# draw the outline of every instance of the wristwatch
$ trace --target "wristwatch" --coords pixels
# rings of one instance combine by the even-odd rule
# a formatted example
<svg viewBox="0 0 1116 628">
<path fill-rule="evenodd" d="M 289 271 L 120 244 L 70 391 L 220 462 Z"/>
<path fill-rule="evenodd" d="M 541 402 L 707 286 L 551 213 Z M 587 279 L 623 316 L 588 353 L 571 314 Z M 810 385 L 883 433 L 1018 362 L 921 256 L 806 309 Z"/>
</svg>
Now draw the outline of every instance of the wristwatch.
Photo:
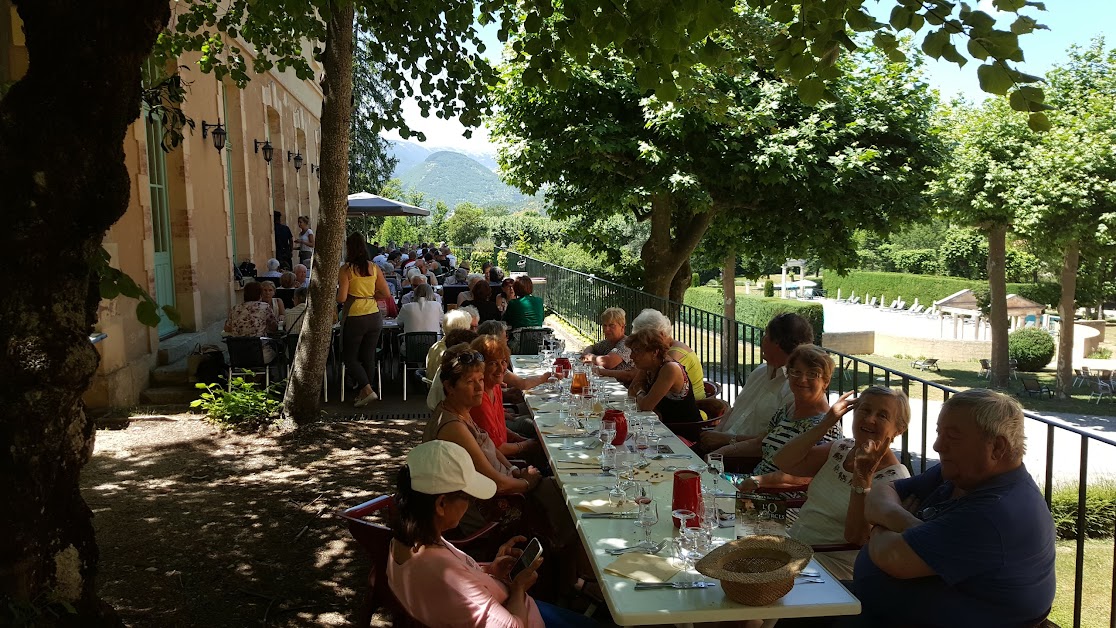
<svg viewBox="0 0 1116 628">
<path fill-rule="evenodd" d="M 855 494 L 865 495 L 871 491 L 871 487 L 852 486 L 851 489 Z"/>
</svg>

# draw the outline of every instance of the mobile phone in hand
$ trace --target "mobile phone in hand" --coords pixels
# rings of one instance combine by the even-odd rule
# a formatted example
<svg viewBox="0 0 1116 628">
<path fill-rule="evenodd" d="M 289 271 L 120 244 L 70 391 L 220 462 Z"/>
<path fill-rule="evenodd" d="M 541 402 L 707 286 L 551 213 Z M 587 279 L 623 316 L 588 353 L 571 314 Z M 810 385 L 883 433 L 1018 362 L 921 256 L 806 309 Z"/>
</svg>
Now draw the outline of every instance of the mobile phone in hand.
<svg viewBox="0 0 1116 628">
<path fill-rule="evenodd" d="M 522 571 L 530 566 L 542 552 L 542 548 L 541 544 L 537 538 L 532 538 L 524 551 L 510 572 L 510 579 L 515 579 Z"/>
</svg>

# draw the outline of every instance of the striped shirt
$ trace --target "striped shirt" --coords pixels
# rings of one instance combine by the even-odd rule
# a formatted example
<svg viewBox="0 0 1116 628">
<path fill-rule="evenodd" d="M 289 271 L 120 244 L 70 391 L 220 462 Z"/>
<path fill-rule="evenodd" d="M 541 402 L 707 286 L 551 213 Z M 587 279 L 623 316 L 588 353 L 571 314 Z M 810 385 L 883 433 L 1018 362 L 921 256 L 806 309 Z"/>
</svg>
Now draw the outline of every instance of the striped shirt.
<svg viewBox="0 0 1116 628">
<path fill-rule="evenodd" d="M 753 471 L 753 475 L 760 475 L 781 471 L 771 461 L 779 450 L 789 441 L 820 423 L 824 417 L 825 413 L 799 419 L 788 416 L 792 405 L 782 407 L 772 418 L 767 436 L 763 440 L 761 445 L 762 453 L 762 459 Z M 839 424 L 834 424 L 819 443 L 833 441 L 844 438 Z"/>
</svg>

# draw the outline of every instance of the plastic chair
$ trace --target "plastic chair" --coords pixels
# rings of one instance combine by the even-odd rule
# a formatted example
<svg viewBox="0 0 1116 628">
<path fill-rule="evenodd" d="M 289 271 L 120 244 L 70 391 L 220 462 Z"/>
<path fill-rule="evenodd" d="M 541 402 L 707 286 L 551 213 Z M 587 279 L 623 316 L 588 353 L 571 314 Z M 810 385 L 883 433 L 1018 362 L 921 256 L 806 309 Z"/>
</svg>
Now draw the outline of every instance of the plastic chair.
<svg viewBox="0 0 1116 628">
<path fill-rule="evenodd" d="M 270 387 L 270 368 L 275 365 L 280 356 L 279 352 L 270 360 L 265 359 L 264 348 L 264 343 L 272 340 L 267 337 L 242 337 L 230 336 L 223 339 L 229 350 L 229 361 L 227 371 L 227 385 L 230 391 L 234 370 L 245 371 L 255 374 L 265 374 L 265 388 Z"/>
<path fill-rule="evenodd" d="M 401 334 L 402 352 L 400 359 L 402 364 L 403 386 L 403 400 L 407 400 L 407 372 L 409 367 L 415 370 L 425 367 L 426 357 L 430 349 L 438 340 L 438 332 L 405 332 Z"/>
<path fill-rule="evenodd" d="M 1023 391 L 1030 396 L 1042 396 L 1044 395 L 1052 398 L 1054 395 L 1054 391 L 1044 385 L 1041 385 L 1037 379 L 1028 377 L 1021 378 L 1023 387 Z"/>
<path fill-rule="evenodd" d="M 677 423 L 667 423 L 667 427 L 678 437 L 690 443 L 698 442 L 701 432 L 715 428 L 728 409 L 728 404 L 722 400 L 713 398 L 707 398 L 696 402 L 699 409 L 706 413 L 707 419 L 702 421 Z"/>
<path fill-rule="evenodd" d="M 1089 398 L 1091 400 L 1096 397 L 1098 406 L 1102 397 L 1114 397 L 1113 388 L 1111 384 L 1094 378 L 1091 383 L 1091 392 Z"/>
<path fill-rule="evenodd" d="M 981 369 L 977 376 L 982 377 L 990 377 L 991 371 L 991 367 L 990 360 L 986 359 L 980 359 L 980 363 Z"/>
<path fill-rule="evenodd" d="M 294 299 L 295 289 L 289 288 L 276 288 L 275 296 L 283 302 L 285 308 L 291 308 L 295 306 Z"/>
</svg>

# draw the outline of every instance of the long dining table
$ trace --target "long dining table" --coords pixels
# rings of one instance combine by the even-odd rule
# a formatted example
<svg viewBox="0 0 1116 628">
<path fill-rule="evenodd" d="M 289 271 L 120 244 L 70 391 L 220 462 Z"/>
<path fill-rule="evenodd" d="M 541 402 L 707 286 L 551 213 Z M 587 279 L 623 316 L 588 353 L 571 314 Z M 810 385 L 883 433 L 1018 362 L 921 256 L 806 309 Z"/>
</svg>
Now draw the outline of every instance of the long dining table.
<svg viewBox="0 0 1116 628">
<path fill-rule="evenodd" d="M 739 604 L 728 599 L 719 585 L 701 589 L 671 589 L 635 590 L 636 580 L 608 572 L 606 568 L 618 558 L 607 550 L 634 546 L 642 537 L 642 529 L 630 518 L 585 518 L 584 504 L 591 497 L 607 499 L 607 492 L 579 493 L 578 488 L 612 485 L 616 480 L 593 465 L 601 452 L 599 441 L 586 435 L 565 435 L 556 391 L 545 386 L 526 395 L 544 450 L 577 528 L 580 539 L 591 562 L 606 603 L 616 624 L 625 626 L 674 624 L 683 626 L 717 621 L 766 620 L 765 627 L 782 618 L 859 615 L 861 603 L 839 581 L 814 559 L 806 569 L 817 574 L 796 584 L 786 596 L 767 606 L 756 607 Z M 640 479 L 658 505 L 659 521 L 652 529 L 652 538 L 666 543 L 660 555 L 670 556 L 673 537 L 678 535 L 671 518 L 674 467 L 698 469 L 703 461 L 650 412 L 641 412 L 640 419 L 662 436 L 657 445 L 664 445 L 678 455 L 689 454 L 688 458 L 675 458 L 652 462 Z M 514 371 L 521 376 L 530 376 L 550 370 L 537 356 L 513 356 Z M 626 391 L 619 383 L 603 385 L 602 401 L 607 405 L 621 408 Z M 714 533 L 726 542 L 747 535 L 749 531 L 742 525 L 727 522 Z M 684 583 L 711 580 L 692 569 L 679 571 L 667 581 Z M 724 492 L 718 499 L 718 507 L 735 514 L 735 492 Z M 720 490 L 733 490 L 726 480 L 719 479 Z M 702 468 L 703 482 L 712 481 L 714 477 Z M 592 447 L 585 449 L 571 449 L 578 445 Z"/>
</svg>

